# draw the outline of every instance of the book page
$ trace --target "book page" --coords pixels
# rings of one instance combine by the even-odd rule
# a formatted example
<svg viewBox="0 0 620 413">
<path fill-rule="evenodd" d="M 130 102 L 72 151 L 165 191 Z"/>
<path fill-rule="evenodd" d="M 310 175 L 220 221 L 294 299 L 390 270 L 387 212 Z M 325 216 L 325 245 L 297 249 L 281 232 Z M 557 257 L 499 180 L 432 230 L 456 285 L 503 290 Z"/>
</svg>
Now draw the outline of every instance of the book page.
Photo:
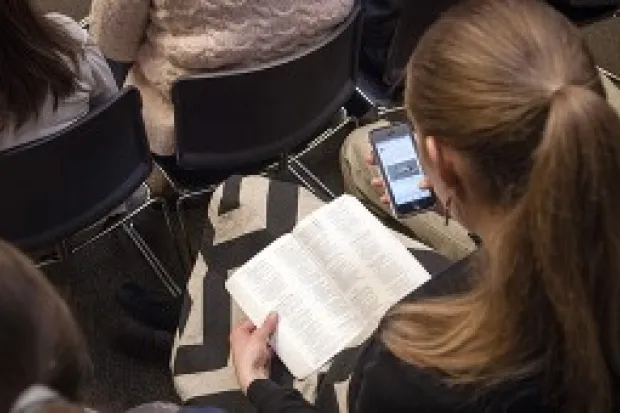
<svg viewBox="0 0 620 413">
<path fill-rule="evenodd" d="M 277 240 L 234 273 L 225 285 L 227 289 L 242 309 L 255 325 L 260 325 L 271 311 L 277 312 L 279 316 L 278 327 L 272 341 L 273 348 L 284 363 L 295 377 L 304 378 L 319 368 L 348 344 L 364 328 L 364 323 L 359 312 L 343 294 L 335 281 L 326 276 L 325 272 L 291 235 L 287 235 Z"/>
<path fill-rule="evenodd" d="M 300 222 L 293 232 L 293 236 L 328 270 L 330 275 L 351 302 L 355 304 L 368 322 L 363 333 L 366 337 L 357 337 L 364 340 L 375 329 L 381 319 L 390 308 L 412 291 L 430 279 L 430 275 L 394 235 L 355 198 L 345 195 L 323 207 Z"/>
</svg>

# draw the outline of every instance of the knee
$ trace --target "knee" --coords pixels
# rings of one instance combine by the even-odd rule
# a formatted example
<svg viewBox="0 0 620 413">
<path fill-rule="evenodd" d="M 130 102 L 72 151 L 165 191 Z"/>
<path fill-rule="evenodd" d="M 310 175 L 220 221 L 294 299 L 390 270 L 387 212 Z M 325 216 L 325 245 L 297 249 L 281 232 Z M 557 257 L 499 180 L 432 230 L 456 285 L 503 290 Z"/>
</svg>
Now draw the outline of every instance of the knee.
<svg viewBox="0 0 620 413">
<path fill-rule="evenodd" d="M 376 128 L 388 126 L 389 122 L 383 120 L 360 127 L 353 131 L 345 140 L 342 147 L 340 155 L 342 161 L 346 161 L 350 164 L 357 164 L 364 161 L 371 154 L 371 149 L 369 136 L 371 131 Z"/>
</svg>

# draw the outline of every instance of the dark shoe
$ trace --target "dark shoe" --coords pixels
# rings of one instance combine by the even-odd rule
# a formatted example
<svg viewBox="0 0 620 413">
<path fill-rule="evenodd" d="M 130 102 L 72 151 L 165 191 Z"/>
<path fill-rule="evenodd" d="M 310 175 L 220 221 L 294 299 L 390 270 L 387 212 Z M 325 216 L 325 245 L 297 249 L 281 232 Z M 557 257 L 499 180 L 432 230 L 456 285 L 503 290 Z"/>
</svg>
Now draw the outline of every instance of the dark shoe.
<svg viewBox="0 0 620 413">
<path fill-rule="evenodd" d="M 176 298 L 169 296 L 148 291 L 136 283 L 126 281 L 117 293 L 117 300 L 124 311 L 132 318 L 146 326 L 157 330 L 169 332 L 174 332 L 178 326 L 179 316 L 183 301 L 182 297 Z"/>
<path fill-rule="evenodd" d="M 164 366 L 168 364 L 173 344 L 174 338 L 172 333 L 164 331 L 155 330 L 139 322 L 131 317 L 127 316 L 120 319 L 112 336 L 112 344 L 115 349 L 122 353 L 135 359 Z"/>
</svg>

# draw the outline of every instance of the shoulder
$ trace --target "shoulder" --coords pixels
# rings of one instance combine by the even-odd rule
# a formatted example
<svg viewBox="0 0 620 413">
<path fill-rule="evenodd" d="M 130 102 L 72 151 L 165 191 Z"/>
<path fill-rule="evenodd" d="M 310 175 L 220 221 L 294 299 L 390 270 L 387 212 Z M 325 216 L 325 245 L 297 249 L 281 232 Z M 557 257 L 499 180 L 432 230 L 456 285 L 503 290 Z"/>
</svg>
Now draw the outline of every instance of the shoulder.
<svg viewBox="0 0 620 413">
<path fill-rule="evenodd" d="M 87 43 L 89 36 L 86 30 L 81 27 L 76 21 L 69 17 L 65 15 L 58 13 L 46 13 L 45 17 L 50 20 L 57 24 L 61 27 L 75 40 L 81 44 Z"/>
<path fill-rule="evenodd" d="M 507 382 L 485 389 L 475 385 L 452 384 L 439 372 L 404 362 L 391 352 L 379 339 L 375 338 L 362 357 L 350 386 L 350 406 L 357 406 L 359 411 L 389 411 L 393 413 L 407 412 L 416 410 L 425 411 L 459 413 L 481 412 L 494 413 L 549 412 L 556 411 L 553 406 L 547 405 L 541 391 L 541 377 L 525 378 Z"/>
<path fill-rule="evenodd" d="M 462 393 L 445 384 L 439 374 L 404 362 L 394 355 L 381 341 L 379 336 L 375 336 L 362 355 L 358 364 L 350 385 L 349 402 L 350 406 L 356 406 L 358 411 L 389 411 L 395 413 L 414 411 L 423 411 L 444 412 L 451 411 L 450 407 L 464 405 Z"/>
<path fill-rule="evenodd" d="M 471 255 L 457 262 L 453 262 L 438 254 L 432 251 L 420 251 L 416 250 L 411 252 L 431 275 L 431 279 L 420 287 L 409 294 L 402 302 L 416 301 L 422 299 L 457 294 L 467 291 L 471 288 L 472 278 L 475 274 L 474 270 L 479 252 L 475 252 Z"/>
</svg>

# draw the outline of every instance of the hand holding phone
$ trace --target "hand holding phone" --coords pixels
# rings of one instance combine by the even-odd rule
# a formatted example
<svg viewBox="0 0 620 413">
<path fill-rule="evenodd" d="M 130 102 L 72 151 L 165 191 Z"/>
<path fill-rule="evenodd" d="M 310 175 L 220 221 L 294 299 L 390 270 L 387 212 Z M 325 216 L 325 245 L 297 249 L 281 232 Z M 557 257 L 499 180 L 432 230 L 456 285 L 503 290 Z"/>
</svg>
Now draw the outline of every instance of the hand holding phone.
<svg viewBox="0 0 620 413">
<path fill-rule="evenodd" d="M 410 127 L 404 123 L 397 123 L 390 126 L 373 130 L 370 135 L 370 139 L 373 150 L 374 159 L 378 165 L 384 181 L 388 202 L 395 216 L 401 217 L 433 207 L 436 201 L 434 194 L 430 189 L 420 165 Z M 374 182 L 375 187 L 381 183 Z"/>
<path fill-rule="evenodd" d="M 387 190 L 386 185 L 382 176 L 371 178 L 371 184 L 380 194 L 380 200 L 382 204 L 389 205 L 390 203 L 389 196 Z M 420 188 L 430 190 L 428 191 L 433 191 L 433 186 L 425 175 L 420 183 Z M 377 163 L 375 159 L 373 154 L 371 153 L 366 159 L 367 164 L 372 167 L 377 167 Z M 441 211 L 441 205 L 436 202 L 432 209 Z"/>
</svg>

